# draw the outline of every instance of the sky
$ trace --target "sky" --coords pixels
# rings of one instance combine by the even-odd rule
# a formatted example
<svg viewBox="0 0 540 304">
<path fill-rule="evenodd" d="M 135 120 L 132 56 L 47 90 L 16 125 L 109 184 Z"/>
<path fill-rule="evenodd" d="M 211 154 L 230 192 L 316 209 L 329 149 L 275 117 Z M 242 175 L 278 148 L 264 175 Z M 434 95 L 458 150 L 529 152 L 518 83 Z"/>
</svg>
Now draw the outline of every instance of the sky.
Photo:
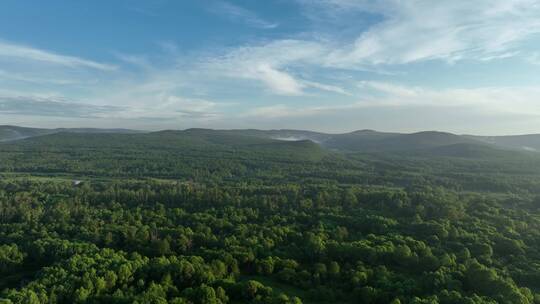
<svg viewBox="0 0 540 304">
<path fill-rule="evenodd" d="M 365 129 L 406 132 L 435 130 L 466 134 L 491 135 L 540 133 L 540 0 L 369 0 L 114 0 L 75 1 L 69 0 L 2 0 L 0 4 L 0 124 L 40 127 L 73 127 L 128 128 L 145 130 L 203 128 L 307 129 L 334 133 Z"/>
</svg>

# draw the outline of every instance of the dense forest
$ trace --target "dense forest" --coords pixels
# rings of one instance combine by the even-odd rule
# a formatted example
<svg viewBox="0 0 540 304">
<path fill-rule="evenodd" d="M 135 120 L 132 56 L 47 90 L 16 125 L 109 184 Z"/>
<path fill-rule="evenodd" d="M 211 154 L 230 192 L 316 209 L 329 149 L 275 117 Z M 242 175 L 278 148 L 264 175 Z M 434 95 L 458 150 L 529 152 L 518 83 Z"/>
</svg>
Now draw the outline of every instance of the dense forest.
<svg viewBox="0 0 540 304">
<path fill-rule="evenodd" d="M 418 150 L 396 149 L 397 143 L 384 142 L 389 151 L 336 151 L 307 140 L 283 141 L 246 133 L 193 130 L 189 132 L 166 131 L 148 134 L 128 133 L 54 133 L 0 144 L 0 303 L 191 303 L 195 304 L 258 303 L 540 303 L 540 154 L 495 149 L 466 142 L 451 142 Z"/>
</svg>

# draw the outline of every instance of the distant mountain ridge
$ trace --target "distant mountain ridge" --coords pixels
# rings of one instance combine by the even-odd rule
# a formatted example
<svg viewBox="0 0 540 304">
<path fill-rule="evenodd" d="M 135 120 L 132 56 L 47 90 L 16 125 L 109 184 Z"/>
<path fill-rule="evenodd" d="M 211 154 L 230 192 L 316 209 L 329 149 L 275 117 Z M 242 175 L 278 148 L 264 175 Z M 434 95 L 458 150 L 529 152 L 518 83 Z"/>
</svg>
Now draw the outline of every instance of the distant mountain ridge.
<svg viewBox="0 0 540 304">
<path fill-rule="evenodd" d="M 508 136 L 484 136 L 462 135 L 436 131 L 426 131 L 414 133 L 403 133 L 381 132 L 370 130 L 360 130 L 348 133 L 334 134 L 310 131 L 285 129 L 275 130 L 242 129 L 224 130 L 218 130 L 197 128 L 182 130 L 167 130 L 155 132 L 147 132 L 127 129 L 67 128 L 51 129 L 29 128 L 14 126 L 0 126 L 0 142 L 9 142 L 55 134 L 67 133 L 74 134 L 126 134 L 139 135 L 136 140 L 171 140 L 188 139 L 189 144 L 198 143 L 204 145 L 208 143 L 233 146 L 258 145 L 275 145 L 281 142 L 304 142 L 304 146 L 309 141 L 329 150 L 344 152 L 362 152 L 366 153 L 415 151 L 425 153 L 434 153 L 434 155 L 478 155 L 491 149 L 512 151 L 533 152 L 540 152 L 540 134 Z M 132 140 L 132 137 L 123 137 L 118 140 Z M 166 139 L 167 134 L 175 136 Z"/>
<path fill-rule="evenodd" d="M 479 136 L 465 135 L 464 137 L 470 138 L 476 140 L 489 144 L 504 148 L 520 150 L 527 151 L 531 151 L 540 152 L 540 134 L 529 134 L 525 135 L 499 136 Z"/>
<path fill-rule="evenodd" d="M 12 141 L 34 137 L 53 134 L 58 133 L 89 133 L 117 133 L 122 134 L 137 133 L 141 133 L 141 131 L 132 130 L 126 129 L 110 129 L 88 128 L 58 128 L 54 129 L 34 128 L 23 127 L 7 125 L 0 125 L 0 142 Z"/>
</svg>

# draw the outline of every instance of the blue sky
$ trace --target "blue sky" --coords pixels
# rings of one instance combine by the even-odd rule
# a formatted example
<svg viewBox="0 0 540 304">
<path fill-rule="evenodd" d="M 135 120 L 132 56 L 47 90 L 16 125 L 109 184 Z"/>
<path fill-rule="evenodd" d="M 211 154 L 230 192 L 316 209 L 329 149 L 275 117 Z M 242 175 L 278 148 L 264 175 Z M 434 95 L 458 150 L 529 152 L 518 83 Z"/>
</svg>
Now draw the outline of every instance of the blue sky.
<svg viewBox="0 0 540 304">
<path fill-rule="evenodd" d="M 5 0 L 0 3 L 0 123 L 42 127 L 119 127 L 155 130 L 197 127 L 220 128 L 290 128 L 337 132 L 368 128 L 386 131 L 442 130 L 459 133 L 494 134 L 540 133 L 540 0 L 403 1 L 395 0 L 200 0 L 35 1 Z"/>
</svg>

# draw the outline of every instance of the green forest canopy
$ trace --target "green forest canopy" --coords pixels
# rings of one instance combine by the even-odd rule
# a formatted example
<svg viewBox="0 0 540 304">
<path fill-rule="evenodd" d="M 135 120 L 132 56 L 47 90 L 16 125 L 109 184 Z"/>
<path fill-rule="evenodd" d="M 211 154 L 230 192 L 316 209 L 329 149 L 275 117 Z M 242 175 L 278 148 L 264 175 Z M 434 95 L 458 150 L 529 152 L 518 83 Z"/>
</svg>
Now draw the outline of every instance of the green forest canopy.
<svg viewBox="0 0 540 304">
<path fill-rule="evenodd" d="M 0 145 L 0 303 L 383 303 L 540 303 L 540 158 L 533 154 L 522 154 L 462 144 L 417 151 L 395 151 L 382 153 L 329 151 L 309 141 L 288 142 L 227 134 L 184 134 L 171 131 L 152 134 L 53 134 Z M 75 179 L 83 181 L 80 185 L 72 184 Z"/>
</svg>

